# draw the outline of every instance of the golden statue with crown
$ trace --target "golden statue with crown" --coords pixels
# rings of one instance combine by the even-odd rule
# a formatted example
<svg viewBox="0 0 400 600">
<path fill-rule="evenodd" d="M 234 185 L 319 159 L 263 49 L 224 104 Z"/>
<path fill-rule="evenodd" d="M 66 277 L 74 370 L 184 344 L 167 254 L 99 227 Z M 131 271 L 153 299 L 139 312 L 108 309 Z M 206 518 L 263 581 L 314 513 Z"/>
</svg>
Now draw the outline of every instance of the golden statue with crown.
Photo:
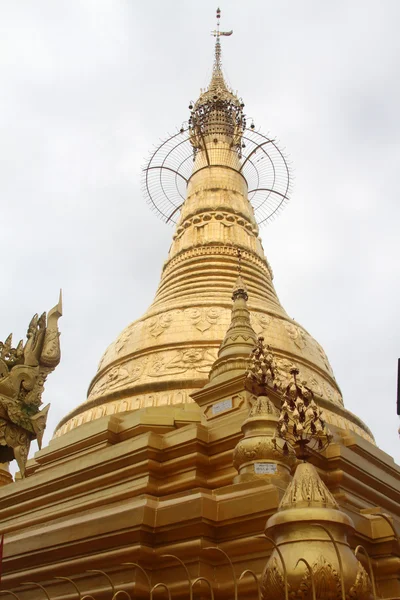
<svg viewBox="0 0 400 600">
<path fill-rule="evenodd" d="M 14 349 L 12 346 L 12 333 L 8 336 L 4 343 L 0 341 L 0 462 L 4 463 L 15 459 L 23 478 L 31 441 L 36 438 L 40 450 L 47 419 L 49 404 L 40 410 L 45 381 L 48 375 L 59 364 L 61 355 L 59 339 L 58 320 L 62 313 L 61 292 L 58 304 L 50 310 L 47 317 L 45 312 L 39 317 L 37 313 L 32 318 L 27 331 L 27 340 L 24 346 L 22 339 Z"/>
</svg>

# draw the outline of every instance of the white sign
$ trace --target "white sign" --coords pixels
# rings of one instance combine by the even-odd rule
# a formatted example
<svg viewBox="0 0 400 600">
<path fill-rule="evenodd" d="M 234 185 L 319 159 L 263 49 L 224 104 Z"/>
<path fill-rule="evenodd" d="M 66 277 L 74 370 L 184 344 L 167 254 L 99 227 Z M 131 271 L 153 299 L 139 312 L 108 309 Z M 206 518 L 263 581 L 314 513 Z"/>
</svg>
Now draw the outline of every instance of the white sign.
<svg viewBox="0 0 400 600">
<path fill-rule="evenodd" d="M 277 469 L 277 465 L 274 463 L 255 463 L 254 466 L 254 472 L 257 474 L 272 474 L 276 473 Z"/>
<path fill-rule="evenodd" d="M 232 408 L 232 399 L 228 399 L 228 400 L 221 401 L 212 405 L 212 414 L 215 415 L 220 414 L 220 413 Z"/>
</svg>

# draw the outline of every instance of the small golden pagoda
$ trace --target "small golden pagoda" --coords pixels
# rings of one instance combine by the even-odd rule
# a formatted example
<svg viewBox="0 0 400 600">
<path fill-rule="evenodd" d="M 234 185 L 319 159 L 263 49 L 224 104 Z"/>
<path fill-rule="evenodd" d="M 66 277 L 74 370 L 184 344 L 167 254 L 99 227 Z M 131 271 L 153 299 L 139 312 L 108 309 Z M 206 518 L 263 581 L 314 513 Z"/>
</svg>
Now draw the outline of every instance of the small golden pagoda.
<svg viewBox="0 0 400 600">
<path fill-rule="evenodd" d="M 40 449 L 31 460 L 20 462 L 21 474 L 12 482 L 6 464 L 20 453 L 15 432 L 23 437 L 26 449 L 35 437 L 40 442 L 45 422 L 41 407 L 44 379 L 60 360 L 57 323 L 62 304 L 30 326 L 27 343 L 12 348 L 10 339 L 0 346 L 0 445 L 2 466 L 0 481 L 1 532 L 4 536 L 0 594 L 23 600 L 46 598 L 53 600 L 186 598 L 288 600 L 367 600 L 400 598 L 400 467 L 376 445 L 368 426 L 344 407 L 342 396 L 324 350 L 302 326 L 288 316 L 275 293 L 272 271 L 263 251 L 257 221 L 260 210 L 277 211 L 273 197 L 286 201 L 289 187 L 275 187 L 281 176 L 286 181 L 285 162 L 273 141 L 247 127 L 243 101 L 226 86 L 221 65 L 221 37 L 232 33 L 220 31 L 218 9 L 214 66 L 210 84 L 190 106 L 190 121 L 152 157 L 144 174 L 148 198 L 169 222 L 178 219 L 155 299 L 144 316 L 130 324 L 107 349 L 90 384 L 87 400 L 61 420 L 49 445 Z M 171 174 L 181 199 L 170 203 L 170 187 L 163 185 L 159 197 L 152 186 Z M 251 186 L 251 175 L 264 168 L 265 180 Z M 32 383 L 16 375 L 34 368 Z M 29 365 L 33 335 L 36 342 L 35 364 Z M 29 391 L 34 388 L 34 407 L 31 411 Z"/>
</svg>

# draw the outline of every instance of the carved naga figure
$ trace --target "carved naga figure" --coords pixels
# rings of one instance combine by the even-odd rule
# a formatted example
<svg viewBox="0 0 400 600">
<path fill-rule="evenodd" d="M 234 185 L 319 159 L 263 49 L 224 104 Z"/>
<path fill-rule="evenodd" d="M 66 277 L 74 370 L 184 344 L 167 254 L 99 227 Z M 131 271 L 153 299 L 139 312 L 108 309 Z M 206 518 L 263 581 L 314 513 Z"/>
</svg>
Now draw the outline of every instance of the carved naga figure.
<svg viewBox="0 0 400 600">
<path fill-rule="evenodd" d="M 26 344 L 21 340 L 16 348 L 12 348 L 12 335 L 10 334 L 4 343 L 0 342 L 0 464 L 16 459 L 21 475 L 25 477 L 25 469 L 31 441 L 36 438 L 40 450 L 46 424 L 49 404 L 40 410 L 44 385 L 48 374 L 53 371 L 60 361 L 61 357 L 59 339 L 58 320 L 62 313 L 62 301 L 61 292 L 58 304 L 49 311 L 46 324 L 46 312 L 39 316 L 35 314 L 29 325 Z"/>
</svg>

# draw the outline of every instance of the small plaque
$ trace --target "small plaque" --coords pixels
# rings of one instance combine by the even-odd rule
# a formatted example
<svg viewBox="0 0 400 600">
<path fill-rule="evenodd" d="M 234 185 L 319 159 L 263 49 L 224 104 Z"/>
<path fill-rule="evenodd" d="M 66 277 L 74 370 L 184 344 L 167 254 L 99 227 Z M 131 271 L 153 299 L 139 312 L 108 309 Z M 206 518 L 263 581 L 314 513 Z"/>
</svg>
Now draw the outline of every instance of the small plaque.
<svg viewBox="0 0 400 600">
<path fill-rule="evenodd" d="M 214 416 L 232 408 L 233 404 L 232 403 L 232 399 L 226 399 L 228 400 L 221 401 L 216 403 L 212 405 L 212 413 Z"/>
<path fill-rule="evenodd" d="M 257 474 L 272 474 L 276 473 L 277 469 L 277 465 L 274 463 L 255 463 L 254 466 L 254 472 Z"/>
</svg>

